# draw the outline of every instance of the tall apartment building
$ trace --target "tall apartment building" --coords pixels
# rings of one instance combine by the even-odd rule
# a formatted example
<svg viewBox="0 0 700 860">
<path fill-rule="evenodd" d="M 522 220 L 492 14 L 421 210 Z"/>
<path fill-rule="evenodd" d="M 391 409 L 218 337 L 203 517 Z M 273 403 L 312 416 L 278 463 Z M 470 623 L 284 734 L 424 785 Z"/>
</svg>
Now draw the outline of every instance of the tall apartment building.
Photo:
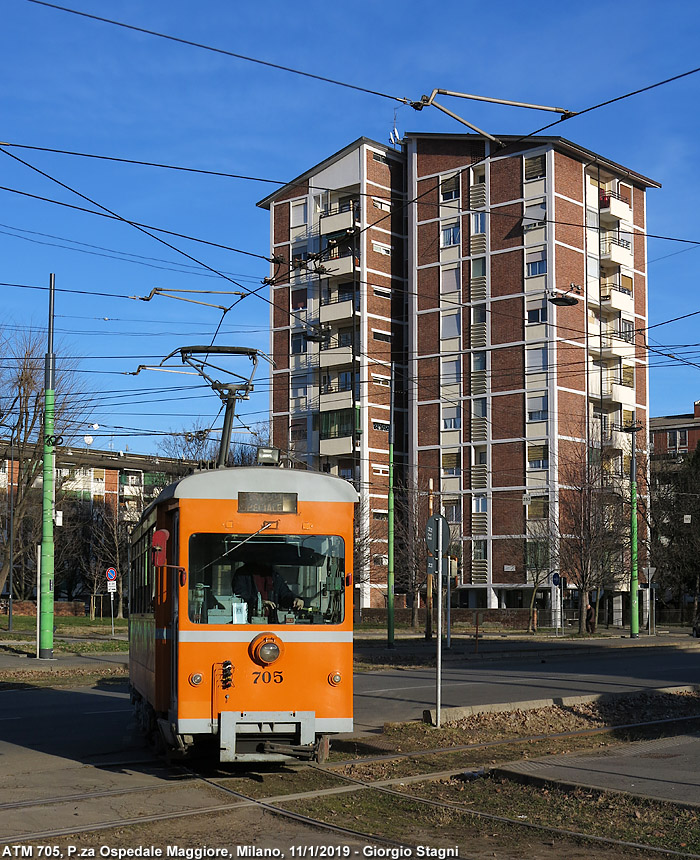
<svg viewBox="0 0 700 860">
<path fill-rule="evenodd" d="M 415 494 L 426 493 L 430 479 L 451 529 L 453 551 L 459 558 L 460 604 L 493 608 L 521 606 L 532 585 L 527 548 L 541 520 L 556 516 L 563 463 L 586 462 L 598 448 L 612 474 L 622 476 L 631 438 L 622 429 L 635 421 L 648 431 L 648 371 L 642 331 L 647 321 L 646 190 L 659 184 L 559 136 L 521 142 L 505 136 L 502 147 L 479 135 L 407 134 L 398 152 L 361 138 L 258 204 L 271 209 L 271 249 L 278 262 L 273 272 L 271 325 L 275 363 L 272 404 L 274 442 L 314 467 L 326 468 L 354 480 L 368 502 L 364 515 L 372 519 L 384 512 L 388 400 L 385 393 L 390 357 L 402 368 L 397 376 L 399 448 L 406 446 L 406 477 Z M 381 605 L 382 566 L 375 564 L 362 597 L 362 605 Z M 553 595 L 548 584 L 541 595 L 546 603 Z M 647 431 L 636 440 L 645 446 Z"/>
</svg>

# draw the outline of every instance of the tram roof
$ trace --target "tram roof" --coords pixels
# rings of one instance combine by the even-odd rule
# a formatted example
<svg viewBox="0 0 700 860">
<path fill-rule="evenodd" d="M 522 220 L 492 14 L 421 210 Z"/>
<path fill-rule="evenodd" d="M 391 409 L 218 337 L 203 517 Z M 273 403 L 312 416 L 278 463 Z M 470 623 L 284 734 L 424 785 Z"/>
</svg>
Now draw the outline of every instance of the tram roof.
<svg viewBox="0 0 700 860">
<path fill-rule="evenodd" d="M 355 488 L 343 478 L 318 472 L 259 466 L 249 467 L 234 467 L 196 472 L 165 488 L 154 502 L 159 503 L 171 498 L 192 499 L 237 499 L 239 491 L 267 493 L 294 492 L 300 502 L 337 502 L 356 503 L 359 498 Z"/>
</svg>

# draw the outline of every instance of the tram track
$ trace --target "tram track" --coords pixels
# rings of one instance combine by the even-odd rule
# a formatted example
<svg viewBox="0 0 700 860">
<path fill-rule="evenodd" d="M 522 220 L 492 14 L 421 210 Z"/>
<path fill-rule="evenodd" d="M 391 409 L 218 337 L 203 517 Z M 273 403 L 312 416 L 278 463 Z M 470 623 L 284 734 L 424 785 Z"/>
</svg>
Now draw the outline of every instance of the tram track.
<svg viewBox="0 0 700 860">
<path fill-rule="evenodd" d="M 552 836 L 635 851 L 644 851 L 659 856 L 700 858 L 699 854 L 588 833 L 486 812 L 466 805 L 397 790 L 396 786 L 462 778 L 469 773 L 472 779 L 483 775 L 484 769 L 471 769 L 457 766 L 415 774 L 394 776 L 387 779 L 368 780 L 340 771 L 351 767 L 391 761 L 409 761 L 429 756 L 484 751 L 516 745 L 608 734 L 623 730 L 641 730 L 700 720 L 700 714 L 556 733 L 540 734 L 479 742 L 458 746 L 389 753 L 378 756 L 353 758 L 309 767 L 339 780 L 344 784 L 325 788 L 255 798 L 224 783 L 241 777 L 217 768 L 216 777 L 207 776 L 193 768 L 177 765 L 184 777 L 180 780 L 152 785 L 118 787 L 113 789 L 76 793 L 28 801 L 17 801 L 0 805 L 0 812 L 140 793 L 155 796 L 176 788 L 201 786 L 234 798 L 234 802 L 128 817 L 111 818 L 70 827 L 50 828 L 0 837 L 0 845 L 30 842 L 137 825 L 223 813 L 254 807 L 273 815 L 346 838 L 392 846 L 412 847 L 407 841 L 398 842 L 386 836 L 332 823 L 283 807 L 298 801 L 307 802 L 341 794 L 375 791 L 430 808 L 455 811 L 471 818 Z M 112 761 L 92 764 L 97 769 L 129 766 L 135 762 Z M 156 760 L 142 763 L 160 769 Z"/>
</svg>

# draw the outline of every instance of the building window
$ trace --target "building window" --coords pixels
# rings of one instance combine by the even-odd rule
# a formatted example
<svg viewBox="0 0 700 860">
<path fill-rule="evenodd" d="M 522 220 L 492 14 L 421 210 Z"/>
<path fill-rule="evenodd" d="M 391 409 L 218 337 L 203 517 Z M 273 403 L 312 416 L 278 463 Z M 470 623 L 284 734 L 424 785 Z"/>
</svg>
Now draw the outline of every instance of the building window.
<svg viewBox="0 0 700 860">
<path fill-rule="evenodd" d="M 391 291 L 392 290 L 375 286 L 373 288 L 373 293 L 375 297 L 390 299 L 391 297 Z"/>
<path fill-rule="evenodd" d="M 673 431 L 668 431 L 667 436 L 667 450 L 672 451 L 687 450 L 688 446 L 688 430 L 675 430 Z"/>
<path fill-rule="evenodd" d="M 354 477 L 353 465 L 339 464 L 338 469 L 338 475 L 342 478 L 347 481 L 352 481 Z"/>
<path fill-rule="evenodd" d="M 388 521 L 389 516 L 388 515 L 388 511 L 382 510 L 375 510 L 372 514 L 373 520 L 380 521 Z"/>
<path fill-rule="evenodd" d="M 478 351 L 473 353 L 472 354 L 472 371 L 486 371 L 486 351 Z"/>
<path fill-rule="evenodd" d="M 589 279 L 595 280 L 600 277 L 600 270 L 599 261 L 597 257 L 589 256 L 587 258 L 587 274 Z"/>
<path fill-rule="evenodd" d="M 527 453 L 528 455 L 528 469 L 535 470 L 540 470 L 547 469 L 549 465 L 548 460 L 548 445 L 529 445 Z"/>
<path fill-rule="evenodd" d="M 454 430 L 460 428 L 460 408 L 456 406 L 443 406 L 442 411 L 442 426 L 444 430 Z"/>
<path fill-rule="evenodd" d="M 354 411 L 351 409 L 323 412 L 320 414 L 320 439 L 331 439 L 352 436 L 353 428 Z"/>
<path fill-rule="evenodd" d="M 621 384 L 626 387 L 630 388 L 634 388 L 634 367 L 631 365 L 622 365 L 621 370 Z"/>
<path fill-rule="evenodd" d="M 392 340 L 392 336 L 390 333 L 381 331 L 373 330 L 373 339 L 376 340 L 390 343 Z"/>
<path fill-rule="evenodd" d="M 306 260 L 308 259 L 308 248 L 306 242 L 305 244 L 295 245 L 292 249 L 292 268 L 299 269 L 305 267 Z"/>
<path fill-rule="evenodd" d="M 390 377 L 381 376 L 372 374 L 372 380 L 374 384 L 379 385 L 385 387 L 390 387 L 391 383 Z"/>
<path fill-rule="evenodd" d="M 486 495 L 474 495 L 472 498 L 472 509 L 473 513 L 488 513 L 488 500 Z"/>
<path fill-rule="evenodd" d="M 449 523 L 461 523 L 462 519 L 461 503 L 459 499 L 444 499 L 444 515 L 448 522 Z"/>
<path fill-rule="evenodd" d="M 484 561 L 488 559 L 487 550 L 487 540 L 472 540 L 472 560 L 477 561 Z"/>
<path fill-rule="evenodd" d="M 485 257 L 478 257 L 471 261 L 471 279 L 482 277 L 486 276 L 486 261 Z"/>
<path fill-rule="evenodd" d="M 451 268 L 441 270 L 441 292 L 443 293 L 459 291 L 459 268 Z"/>
<path fill-rule="evenodd" d="M 372 468 L 374 476 L 389 476 L 389 469 L 388 465 L 381 465 L 373 464 Z"/>
<path fill-rule="evenodd" d="M 526 181 L 542 178 L 546 175 L 546 157 L 544 153 L 542 154 L 524 159 L 524 177 Z"/>
<path fill-rule="evenodd" d="M 548 347 L 544 346 L 540 347 L 526 349 L 526 371 L 531 372 L 541 372 L 547 370 L 548 357 L 547 348 Z"/>
<path fill-rule="evenodd" d="M 290 439 L 292 442 L 305 440 L 307 436 L 307 427 L 306 420 L 300 420 L 298 421 L 292 421 L 290 425 Z"/>
<path fill-rule="evenodd" d="M 292 310 L 304 310 L 307 306 L 307 291 L 305 287 L 303 288 L 291 290 L 291 304 Z"/>
<path fill-rule="evenodd" d="M 460 313 L 451 313 L 449 314 L 445 314 L 441 317 L 442 329 L 441 338 L 454 338 L 460 336 Z"/>
<path fill-rule="evenodd" d="M 441 244 L 442 248 L 459 245 L 460 239 L 460 231 L 459 222 L 454 223 L 443 226 L 441 234 L 442 236 L 442 242 Z"/>
<path fill-rule="evenodd" d="M 549 501 L 547 496 L 537 496 L 531 498 L 527 506 L 527 517 L 529 520 L 536 519 L 547 519 L 549 514 Z"/>
<path fill-rule="evenodd" d="M 453 385 L 459 383 L 460 364 L 459 359 L 451 359 L 449 360 L 443 360 L 441 366 L 441 385 Z"/>
<path fill-rule="evenodd" d="M 529 570 L 540 571 L 546 570 L 549 566 L 550 561 L 549 554 L 549 543 L 545 540 L 540 541 L 534 540 L 530 540 L 526 542 L 526 566 Z"/>
<path fill-rule="evenodd" d="M 531 277 L 546 274 L 547 270 L 546 251 L 543 249 L 538 251 L 530 252 L 527 254 L 526 263 L 526 276 Z"/>
<path fill-rule="evenodd" d="M 622 339 L 630 343 L 633 343 L 635 338 L 635 329 L 633 320 L 620 319 L 619 326 L 619 334 Z"/>
<path fill-rule="evenodd" d="M 302 201 L 292 204 L 291 221 L 291 228 L 298 227 L 305 225 L 307 222 L 307 201 Z"/>
<path fill-rule="evenodd" d="M 338 374 L 338 391 L 343 392 L 352 390 L 352 371 L 340 371 Z"/>
<path fill-rule="evenodd" d="M 527 324 L 534 324 L 545 323 L 547 320 L 547 303 L 544 299 L 541 304 L 535 307 L 529 307 L 527 311 Z"/>
<path fill-rule="evenodd" d="M 486 212 L 473 212 L 471 219 L 471 231 L 472 235 L 482 234 L 486 233 Z"/>
<path fill-rule="evenodd" d="M 472 324 L 477 325 L 486 323 L 486 304 L 479 304 L 472 307 Z"/>
<path fill-rule="evenodd" d="M 307 350 L 307 341 L 305 333 L 296 333 L 291 335 L 291 354 L 294 355 L 304 354 Z"/>
<path fill-rule="evenodd" d="M 386 567 L 388 564 L 388 555 L 383 555 L 377 554 L 379 555 L 373 555 L 372 559 L 374 567 Z"/>
<path fill-rule="evenodd" d="M 373 420 L 372 425 L 373 429 L 377 431 L 382 432 L 388 433 L 390 428 L 390 424 L 388 421 L 378 420 Z"/>
<path fill-rule="evenodd" d="M 373 160 L 384 164 L 388 164 L 388 160 L 386 156 L 382 154 L 377 152 L 372 152 Z"/>
<path fill-rule="evenodd" d="M 337 347 L 351 347 L 353 342 L 353 329 L 343 329 L 338 331 L 337 338 Z"/>
<path fill-rule="evenodd" d="M 459 459 L 459 452 L 447 452 L 442 454 L 441 460 L 442 472 L 443 476 L 457 476 L 460 474 Z"/>
<path fill-rule="evenodd" d="M 307 380 L 305 376 L 297 377 L 291 377 L 290 390 L 291 398 L 301 398 L 307 396 Z"/>
<path fill-rule="evenodd" d="M 536 395 L 527 395 L 527 419 L 529 422 L 540 421 L 546 421 L 548 418 L 548 397 L 546 393 Z"/>
<path fill-rule="evenodd" d="M 586 221 L 587 227 L 595 229 L 599 228 L 599 215 L 597 209 L 587 208 L 586 213 Z"/>
<path fill-rule="evenodd" d="M 487 414 L 487 402 L 486 398 L 477 398 L 472 401 L 472 414 L 474 418 L 486 418 Z"/>
<path fill-rule="evenodd" d="M 547 221 L 546 202 L 541 200 L 540 202 L 532 202 L 525 207 L 523 219 L 523 228 L 524 232 L 544 227 Z"/>
<path fill-rule="evenodd" d="M 459 186 L 459 174 L 456 174 L 441 181 L 440 185 L 441 201 L 445 202 L 458 199 L 460 195 Z"/>
</svg>

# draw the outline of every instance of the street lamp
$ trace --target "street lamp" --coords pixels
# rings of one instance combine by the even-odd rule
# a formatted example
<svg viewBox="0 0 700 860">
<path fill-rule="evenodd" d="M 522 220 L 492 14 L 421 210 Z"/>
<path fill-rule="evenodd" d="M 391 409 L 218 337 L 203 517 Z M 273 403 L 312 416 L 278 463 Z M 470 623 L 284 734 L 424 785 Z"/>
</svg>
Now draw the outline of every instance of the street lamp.
<svg viewBox="0 0 700 860">
<path fill-rule="evenodd" d="M 548 301 L 552 304 L 559 307 L 572 306 L 578 304 L 578 297 L 569 294 L 573 292 L 581 294 L 581 286 L 576 285 L 572 282 L 570 285 L 568 290 L 560 294 L 553 293 L 552 295 L 548 297 Z"/>
</svg>

